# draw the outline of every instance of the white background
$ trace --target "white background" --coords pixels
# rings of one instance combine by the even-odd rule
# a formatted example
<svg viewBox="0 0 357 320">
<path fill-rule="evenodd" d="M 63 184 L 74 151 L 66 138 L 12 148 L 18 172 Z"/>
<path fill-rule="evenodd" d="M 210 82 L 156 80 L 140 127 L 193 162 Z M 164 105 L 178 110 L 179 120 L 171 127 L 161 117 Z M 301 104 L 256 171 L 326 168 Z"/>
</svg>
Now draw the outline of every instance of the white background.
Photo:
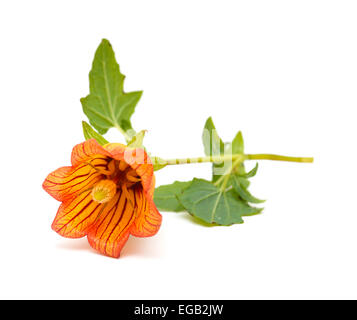
<svg viewBox="0 0 357 320">
<path fill-rule="evenodd" d="M 356 175 L 357 1 L 65 1 L 3 1 L 0 5 L 1 175 L 0 186 L 0 298 L 195 299 L 308 299 L 357 298 L 357 245 Z M 251 192 L 266 201 L 262 215 L 246 218 L 243 225 L 207 228 L 193 223 L 187 214 L 163 213 L 163 224 L 157 236 L 144 239 L 130 238 L 119 259 L 104 257 L 91 249 L 85 238 L 76 240 L 62 238 L 49 228 L 60 204 L 42 190 L 41 185 L 47 174 L 60 166 L 69 165 L 71 148 L 83 140 L 80 121 L 85 119 L 79 99 L 88 94 L 88 75 L 95 50 L 104 36 L 112 42 L 122 72 L 126 75 L 125 91 L 144 90 L 144 94 L 132 119 L 135 129 L 148 129 L 145 145 L 152 154 L 168 158 L 202 155 L 201 134 L 206 117 L 212 116 L 223 139 L 229 142 L 238 130 L 243 130 L 247 153 L 271 153 L 315 157 L 314 165 L 261 161 L 258 174 L 252 181 Z M 209 164 L 165 168 L 156 174 L 158 185 L 196 177 L 210 178 L 210 168 Z M 114 141 L 123 142 L 120 134 L 111 130 L 107 137 Z"/>
</svg>

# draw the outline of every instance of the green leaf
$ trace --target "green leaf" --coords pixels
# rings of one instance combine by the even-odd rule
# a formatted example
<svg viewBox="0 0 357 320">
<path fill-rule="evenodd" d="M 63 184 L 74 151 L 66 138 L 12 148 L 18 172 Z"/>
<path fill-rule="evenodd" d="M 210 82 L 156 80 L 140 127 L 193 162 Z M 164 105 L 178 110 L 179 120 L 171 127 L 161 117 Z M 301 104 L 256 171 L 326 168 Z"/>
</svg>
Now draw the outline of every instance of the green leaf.
<svg viewBox="0 0 357 320">
<path fill-rule="evenodd" d="M 92 139 L 94 138 L 100 145 L 104 145 L 108 143 L 109 143 L 106 139 L 92 128 L 89 124 L 84 121 L 82 121 L 82 123 L 83 133 L 86 140 Z"/>
<path fill-rule="evenodd" d="M 243 136 L 241 131 L 239 131 L 236 135 L 231 144 L 232 150 L 231 149 L 232 154 L 244 154 L 244 145 Z"/>
<path fill-rule="evenodd" d="M 204 147 L 204 151 L 207 156 L 215 156 L 219 155 L 224 154 L 225 149 L 225 145 L 219 136 L 216 129 L 211 116 L 206 121 L 202 135 L 202 139 Z M 220 175 L 215 173 L 222 171 L 225 163 L 221 163 L 213 163 L 212 168 L 212 181 L 215 181 L 219 179 Z"/>
<path fill-rule="evenodd" d="M 182 193 L 184 189 L 188 187 L 193 181 L 181 182 L 176 180 L 174 183 L 167 185 L 162 185 L 155 189 L 154 196 L 154 201 L 158 209 L 164 211 L 171 211 L 176 212 L 185 211 L 184 207 L 180 203 L 177 198 L 178 195 Z"/>
<path fill-rule="evenodd" d="M 108 40 L 104 38 L 96 51 L 91 70 L 89 74 L 90 88 L 90 94 L 86 97 L 81 99 L 83 110 L 89 119 L 91 124 L 99 133 L 103 134 L 107 132 L 109 128 L 114 127 L 118 128 L 125 135 L 127 140 L 134 134 L 126 132 L 132 130 L 130 119 L 142 94 L 142 91 L 124 93 L 123 88 L 124 80 L 125 76 L 121 73 L 111 45 Z"/>
<path fill-rule="evenodd" d="M 256 163 L 256 165 L 252 170 L 242 176 L 245 178 L 250 178 L 255 176 L 257 172 L 258 168 L 258 163 Z"/>
<path fill-rule="evenodd" d="M 224 152 L 225 147 L 224 143 L 219 136 L 216 129 L 212 119 L 210 116 L 206 121 L 204 128 L 203 134 L 202 135 L 202 139 L 203 141 L 205 154 L 208 156 L 214 156 L 219 155 Z"/>
<path fill-rule="evenodd" d="M 227 151 L 233 154 L 244 154 L 244 143 L 243 136 L 241 131 L 239 131 L 236 135 L 231 144 L 231 148 Z M 244 176 L 246 173 L 244 163 L 240 163 L 233 173 L 234 174 L 240 175 Z"/>
<path fill-rule="evenodd" d="M 237 223 L 243 223 L 242 216 L 248 216 L 260 213 L 262 209 L 249 206 L 248 204 L 240 199 L 232 189 L 223 191 L 211 182 L 206 180 L 195 178 L 190 186 L 188 186 L 178 198 L 183 206 L 184 206 L 189 213 L 202 220 L 210 224 L 227 225 L 231 225 Z"/>
<path fill-rule="evenodd" d="M 265 202 L 265 200 L 261 200 L 253 196 L 240 182 L 239 178 L 236 176 L 234 175 L 231 177 L 232 181 L 232 185 L 234 189 L 241 198 L 246 201 L 252 203 L 261 203 Z"/>
<path fill-rule="evenodd" d="M 240 175 L 235 175 L 235 176 L 239 181 L 240 185 L 242 185 L 246 190 L 249 187 L 250 183 L 250 182 L 247 178 L 239 176 Z"/>
<path fill-rule="evenodd" d="M 233 142 L 224 143 L 218 134 L 215 126 L 211 117 L 209 117 L 206 121 L 202 137 L 205 153 L 208 156 L 227 155 L 240 154 L 244 154 L 244 143 L 243 136 L 241 131 L 238 132 L 232 141 Z M 228 168 L 232 163 L 231 159 L 221 163 L 213 163 L 212 170 L 212 181 L 216 182 L 220 177 L 223 174 L 224 168 Z M 244 163 L 240 163 L 235 170 L 231 173 L 243 176 L 246 174 Z M 247 180 L 245 184 L 250 185 Z"/>
<path fill-rule="evenodd" d="M 241 171 L 234 174 L 236 180 L 237 179 L 242 188 L 246 189 L 249 187 L 250 183 L 251 182 L 247 179 L 253 177 L 256 175 L 258 168 L 258 162 L 255 167 L 250 171 L 248 173 L 244 173 L 244 171 L 245 169 L 243 165 L 238 171 Z"/>
<path fill-rule="evenodd" d="M 142 130 L 134 136 L 132 138 L 128 144 L 127 146 L 129 147 L 136 148 L 143 148 L 143 140 L 146 133 L 146 130 Z"/>
</svg>

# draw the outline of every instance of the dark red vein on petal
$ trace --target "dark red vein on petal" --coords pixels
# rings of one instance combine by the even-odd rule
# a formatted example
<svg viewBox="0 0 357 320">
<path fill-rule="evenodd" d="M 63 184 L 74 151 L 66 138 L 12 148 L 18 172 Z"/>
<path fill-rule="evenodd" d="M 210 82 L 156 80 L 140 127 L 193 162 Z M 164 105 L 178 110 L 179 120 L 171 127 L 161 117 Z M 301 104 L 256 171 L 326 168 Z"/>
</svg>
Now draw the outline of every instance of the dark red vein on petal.
<svg viewBox="0 0 357 320">
<path fill-rule="evenodd" d="M 80 182 L 70 186 L 68 186 L 65 188 L 58 190 L 61 192 L 66 191 L 64 190 L 72 189 L 72 188 L 81 184 L 86 181 L 91 177 L 93 177 L 93 179 L 92 179 L 82 186 L 80 187 L 83 188 L 84 188 L 91 184 L 95 179 L 100 177 L 102 175 L 98 174 L 96 175 L 94 174 L 91 175 L 86 179 Z M 71 191 L 68 191 L 69 194 L 71 194 Z M 75 192 L 79 191 L 78 189 L 77 191 L 73 191 Z"/>
<path fill-rule="evenodd" d="M 126 225 L 119 233 L 116 237 L 114 241 L 113 241 L 115 244 L 118 239 L 123 233 L 123 232 L 127 230 L 129 226 L 133 223 L 134 219 L 133 220 L 134 214 L 134 210 L 131 214 L 131 216 Z M 108 239 L 109 241 L 109 238 Z"/>
<path fill-rule="evenodd" d="M 127 203 L 128 202 L 126 198 L 125 197 L 125 201 L 124 206 L 119 219 L 118 220 L 115 226 L 111 231 L 109 235 L 106 240 L 104 248 L 105 253 L 106 251 L 107 245 L 110 238 L 114 231 L 117 227 L 121 221 L 124 215 L 126 209 Z M 115 216 L 115 212 L 113 216 Z"/>
<path fill-rule="evenodd" d="M 83 219 L 75 226 L 71 229 L 73 230 L 77 228 L 78 226 L 84 222 L 95 213 L 95 212 L 102 204 L 99 203 L 94 209 L 95 210 L 93 210 Z"/>
<path fill-rule="evenodd" d="M 114 213 L 112 215 L 109 222 L 103 231 L 99 238 L 99 241 L 101 241 L 103 236 L 108 228 L 108 227 L 110 224 L 115 215 L 115 213 L 118 207 L 122 194 L 123 193 L 121 193 L 115 205 Z M 105 219 L 103 219 L 100 225 L 104 222 L 107 217 L 109 214 L 109 212 L 108 213 L 105 218 Z M 114 207 L 113 205 L 113 207 L 110 211 L 111 212 Z M 99 229 L 100 226 L 99 225 L 97 229 Z"/>
<path fill-rule="evenodd" d="M 69 214 L 78 207 L 80 203 L 81 203 L 85 200 L 86 200 L 89 194 L 89 192 L 80 202 L 75 205 L 76 206 L 70 209 L 70 210 L 60 217 L 61 219 Z M 73 217 L 64 225 L 57 231 L 59 231 L 65 226 L 75 219 L 81 212 L 91 204 L 92 200 L 90 200 L 88 204 L 85 205 L 75 217 Z"/>
</svg>

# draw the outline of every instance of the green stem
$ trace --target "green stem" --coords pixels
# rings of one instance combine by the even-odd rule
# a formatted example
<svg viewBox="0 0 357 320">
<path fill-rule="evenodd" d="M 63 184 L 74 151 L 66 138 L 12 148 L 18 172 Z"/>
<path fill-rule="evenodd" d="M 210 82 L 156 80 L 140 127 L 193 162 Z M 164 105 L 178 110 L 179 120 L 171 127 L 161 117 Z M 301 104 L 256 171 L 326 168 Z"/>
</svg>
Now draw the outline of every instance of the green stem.
<svg viewBox="0 0 357 320">
<path fill-rule="evenodd" d="M 311 163 L 315 160 L 311 157 L 295 157 L 285 156 L 270 154 L 249 154 L 245 155 L 245 157 L 246 160 L 268 160 L 281 161 L 296 162 L 307 163 Z"/>
<path fill-rule="evenodd" d="M 174 165 L 185 164 L 198 163 L 217 162 L 221 162 L 231 160 L 245 161 L 246 160 L 265 160 L 284 161 L 304 163 L 312 163 L 314 158 L 308 157 L 295 157 L 285 156 L 270 154 L 245 154 L 247 155 L 239 154 L 232 154 L 234 155 L 213 156 L 190 158 L 166 159 L 160 159 L 159 164 L 164 166 L 167 165 Z"/>
<path fill-rule="evenodd" d="M 244 156 L 240 154 L 236 154 L 236 155 L 213 156 L 202 157 L 186 158 L 165 159 L 161 159 L 161 160 L 160 164 L 167 165 L 175 165 L 184 164 L 199 163 L 216 162 L 220 162 L 230 160 L 234 160 L 238 158 L 244 159 Z"/>
</svg>

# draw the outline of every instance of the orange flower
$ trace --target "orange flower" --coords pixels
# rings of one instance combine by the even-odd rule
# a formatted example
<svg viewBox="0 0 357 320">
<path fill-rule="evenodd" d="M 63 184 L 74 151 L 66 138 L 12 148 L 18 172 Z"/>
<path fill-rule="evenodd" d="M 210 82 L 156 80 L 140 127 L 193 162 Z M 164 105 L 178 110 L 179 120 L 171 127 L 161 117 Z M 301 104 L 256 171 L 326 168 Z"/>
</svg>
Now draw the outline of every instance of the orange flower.
<svg viewBox="0 0 357 320">
<path fill-rule="evenodd" d="M 103 254 L 113 257 L 119 257 L 120 253 L 130 234 L 137 237 L 147 237 L 155 235 L 160 227 L 162 218 L 153 201 L 155 178 L 153 174 L 153 166 L 145 151 L 141 149 L 133 149 L 118 143 L 112 143 L 102 146 L 92 139 L 73 147 L 71 159 L 72 166 L 60 168 L 48 175 L 42 186 L 55 199 L 62 202 L 52 225 L 52 229 L 64 237 L 73 238 L 80 238 L 86 236 L 91 246 Z"/>
</svg>

